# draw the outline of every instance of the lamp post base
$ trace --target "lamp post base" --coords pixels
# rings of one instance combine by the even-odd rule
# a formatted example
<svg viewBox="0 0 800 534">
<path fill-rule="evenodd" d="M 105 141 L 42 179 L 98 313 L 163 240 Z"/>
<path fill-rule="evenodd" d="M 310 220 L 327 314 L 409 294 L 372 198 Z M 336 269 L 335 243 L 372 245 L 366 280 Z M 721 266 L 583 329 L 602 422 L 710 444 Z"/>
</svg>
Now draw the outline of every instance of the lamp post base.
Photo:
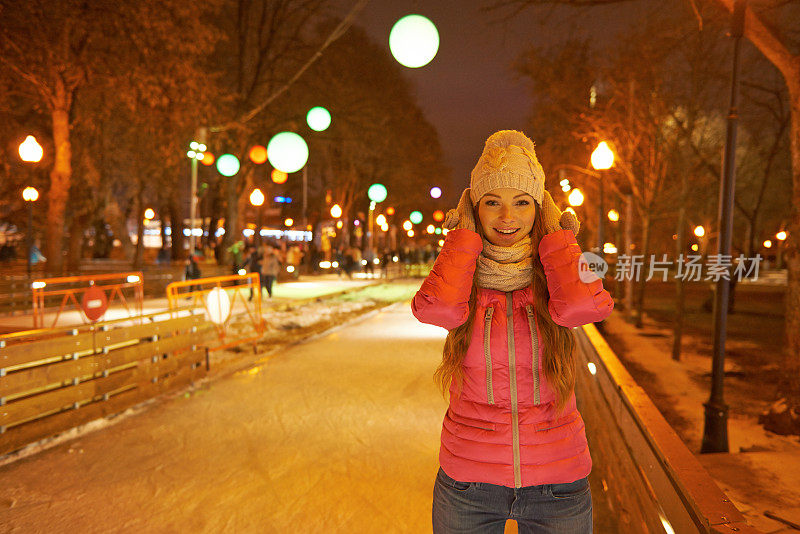
<svg viewBox="0 0 800 534">
<path fill-rule="evenodd" d="M 718 404 L 714 401 L 704 402 L 705 412 L 705 418 L 704 431 L 700 453 L 729 452 L 727 427 L 728 407 L 724 402 Z"/>
</svg>

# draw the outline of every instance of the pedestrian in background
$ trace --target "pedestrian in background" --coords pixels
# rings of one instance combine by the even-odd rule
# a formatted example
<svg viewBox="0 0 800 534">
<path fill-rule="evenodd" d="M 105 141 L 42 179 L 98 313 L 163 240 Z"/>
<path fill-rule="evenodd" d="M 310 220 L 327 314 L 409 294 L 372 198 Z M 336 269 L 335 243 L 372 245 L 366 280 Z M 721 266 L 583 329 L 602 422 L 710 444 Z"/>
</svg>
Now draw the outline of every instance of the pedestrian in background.
<svg viewBox="0 0 800 534">
<path fill-rule="evenodd" d="M 232 270 L 233 274 L 238 274 L 238 272 L 243 266 L 243 255 L 245 246 L 243 241 L 240 240 L 233 243 L 227 250 L 231 254 L 232 258 Z"/>
<path fill-rule="evenodd" d="M 260 262 L 260 255 L 257 247 L 253 246 L 248 248 L 246 252 L 246 268 L 248 273 L 259 273 L 259 289 L 261 286 L 262 281 Z M 248 300 L 252 300 L 254 294 L 253 287 L 251 286 Z"/>
<path fill-rule="evenodd" d="M 582 420 L 575 403 L 575 343 L 571 328 L 606 318 L 614 304 L 598 277 L 586 284 L 579 276 L 580 250 L 575 238 L 580 225 L 572 212 L 561 213 L 546 190 L 544 172 L 535 155 L 533 143 L 521 132 L 501 131 L 491 135 L 471 175 L 470 188 L 465 190 L 456 209 L 448 212 L 444 225 L 450 231 L 431 271 L 412 301 L 412 311 L 420 321 L 448 328 L 442 360 L 434 376 L 443 390 L 449 389 L 449 405 L 441 431 L 440 466 L 434 486 L 432 516 L 434 533 L 502 533 L 507 519 L 516 519 L 520 533 L 544 532 L 577 534 L 592 533 L 592 502 L 588 479 L 592 464 Z"/>
<path fill-rule="evenodd" d="M 276 248 L 269 244 L 264 244 L 263 251 L 260 261 L 260 269 L 263 286 L 266 288 L 269 298 L 272 298 L 273 285 L 277 278 L 281 267 L 281 259 Z"/>
<path fill-rule="evenodd" d="M 197 262 L 197 257 L 192 253 L 186 261 L 185 269 L 184 274 L 184 280 L 195 280 L 201 278 L 201 272 L 199 266 Z M 200 285 L 189 285 L 189 292 L 201 289 L 200 288 Z"/>
</svg>

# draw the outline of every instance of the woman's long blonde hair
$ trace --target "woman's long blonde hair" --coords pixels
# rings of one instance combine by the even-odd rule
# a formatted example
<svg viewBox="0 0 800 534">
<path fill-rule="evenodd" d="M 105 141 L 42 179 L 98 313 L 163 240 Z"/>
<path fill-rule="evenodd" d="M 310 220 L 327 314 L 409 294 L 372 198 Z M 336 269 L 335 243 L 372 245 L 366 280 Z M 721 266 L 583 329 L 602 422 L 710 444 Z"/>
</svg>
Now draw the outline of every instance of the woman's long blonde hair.
<svg viewBox="0 0 800 534">
<path fill-rule="evenodd" d="M 534 248 L 532 286 L 537 324 L 542 339 L 543 367 L 546 378 L 555 390 L 557 413 L 561 412 L 569 399 L 575 384 L 575 362 L 574 351 L 575 343 L 572 331 L 568 328 L 557 325 L 552 319 L 548 311 L 549 293 L 543 266 L 536 250 L 541 239 L 546 234 L 538 205 L 531 234 L 531 241 Z M 456 391 L 460 394 L 463 378 L 463 368 L 462 364 L 471 340 L 476 310 L 477 287 L 474 276 L 469 301 L 469 315 L 465 323 L 449 331 L 444 345 L 442 361 L 434 373 L 434 379 L 444 395 L 452 383 L 456 383 Z M 476 228 L 479 234 L 484 237 L 476 214 Z"/>
</svg>

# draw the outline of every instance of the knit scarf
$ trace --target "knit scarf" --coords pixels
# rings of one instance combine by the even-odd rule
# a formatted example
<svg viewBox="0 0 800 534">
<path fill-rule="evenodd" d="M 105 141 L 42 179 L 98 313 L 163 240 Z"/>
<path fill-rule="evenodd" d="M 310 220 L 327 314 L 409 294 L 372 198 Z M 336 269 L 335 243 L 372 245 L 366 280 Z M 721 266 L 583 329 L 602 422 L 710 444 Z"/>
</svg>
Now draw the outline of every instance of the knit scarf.
<svg viewBox="0 0 800 534">
<path fill-rule="evenodd" d="M 477 286 L 506 292 L 524 288 L 532 283 L 533 253 L 531 238 L 528 236 L 509 247 L 503 247 L 492 244 L 483 237 L 483 250 L 478 259 L 476 274 Z"/>
</svg>

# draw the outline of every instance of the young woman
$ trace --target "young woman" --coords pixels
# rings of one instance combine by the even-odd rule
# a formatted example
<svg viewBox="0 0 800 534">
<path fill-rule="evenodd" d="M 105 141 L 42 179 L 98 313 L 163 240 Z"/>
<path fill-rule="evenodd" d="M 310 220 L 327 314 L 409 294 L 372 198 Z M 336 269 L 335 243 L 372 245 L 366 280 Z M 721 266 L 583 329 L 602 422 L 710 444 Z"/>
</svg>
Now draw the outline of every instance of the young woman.
<svg viewBox="0 0 800 534">
<path fill-rule="evenodd" d="M 470 188 L 464 191 L 457 208 L 449 212 L 444 225 L 450 230 L 433 268 L 412 301 L 413 313 L 420 321 L 449 329 L 436 380 L 450 395 L 441 435 L 440 463 L 433 494 L 433 529 L 435 533 L 503 533 L 506 519 L 516 519 L 521 533 L 592 533 L 592 505 L 588 477 L 592 465 L 582 421 L 574 397 L 575 373 L 573 327 L 605 319 L 613 309 L 613 301 L 599 278 L 585 284 L 578 275 L 580 251 L 575 239 L 580 224 L 571 212 L 561 213 L 544 187 L 544 173 L 535 155 L 533 143 L 521 132 L 501 131 L 491 135 L 471 176 Z"/>
</svg>

